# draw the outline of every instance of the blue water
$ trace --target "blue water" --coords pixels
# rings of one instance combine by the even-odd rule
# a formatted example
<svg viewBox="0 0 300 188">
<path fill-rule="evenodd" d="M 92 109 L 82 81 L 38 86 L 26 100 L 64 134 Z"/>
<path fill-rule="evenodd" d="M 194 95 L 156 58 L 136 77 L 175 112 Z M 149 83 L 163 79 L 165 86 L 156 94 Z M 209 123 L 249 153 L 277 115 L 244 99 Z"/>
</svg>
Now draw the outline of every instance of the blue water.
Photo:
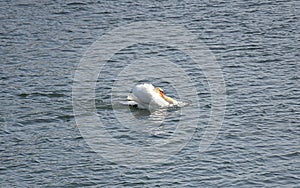
<svg viewBox="0 0 300 188">
<path fill-rule="evenodd" d="M 299 16 L 299 2 L 295 0 L 289 1 L 268 1 L 262 2 L 254 1 L 189 1 L 185 2 L 171 1 L 154 2 L 150 1 L 90 1 L 84 2 L 70 1 L 66 2 L 0 1 L 0 56 L 1 61 L 0 104 L 0 187 L 132 187 L 296 187 L 300 185 L 300 115 Z M 226 88 L 226 109 L 222 126 L 208 150 L 200 153 L 198 148 L 208 122 L 211 108 L 209 84 L 201 70 L 190 69 L 187 73 L 193 76 L 199 99 L 199 107 L 187 100 L 191 104 L 183 109 L 199 110 L 198 124 L 191 137 L 186 144 L 167 161 L 148 166 L 129 166 L 108 159 L 92 148 L 84 137 L 75 121 L 72 100 L 72 88 L 75 73 L 80 61 L 89 47 L 103 35 L 111 30 L 136 21 L 161 21 L 185 27 L 211 50 L 221 68 Z M 163 126 L 151 127 L 150 133 L 145 125 L 141 131 L 138 123 L 120 128 L 118 121 L 114 116 L 115 111 L 132 116 L 147 123 L 153 118 L 150 113 L 122 107 L 115 103 L 111 104 L 109 84 L 114 83 L 110 71 L 119 68 L 118 64 L 133 58 L 131 48 L 149 56 L 175 54 L 179 64 L 185 62 L 183 57 L 176 56 L 179 52 L 169 47 L 157 52 L 150 46 L 134 47 L 123 50 L 112 58 L 111 70 L 99 76 L 97 81 L 95 98 L 96 112 L 104 125 L 119 142 L 137 147 L 159 143 L 166 140 L 174 133 L 181 109 L 168 109 Z M 128 80 L 152 82 L 161 86 L 173 97 L 178 97 L 173 87 L 161 78 L 140 80 L 129 77 Z M 124 92 L 119 95 L 125 98 L 128 93 Z M 107 87 L 101 83 L 109 83 Z"/>
</svg>

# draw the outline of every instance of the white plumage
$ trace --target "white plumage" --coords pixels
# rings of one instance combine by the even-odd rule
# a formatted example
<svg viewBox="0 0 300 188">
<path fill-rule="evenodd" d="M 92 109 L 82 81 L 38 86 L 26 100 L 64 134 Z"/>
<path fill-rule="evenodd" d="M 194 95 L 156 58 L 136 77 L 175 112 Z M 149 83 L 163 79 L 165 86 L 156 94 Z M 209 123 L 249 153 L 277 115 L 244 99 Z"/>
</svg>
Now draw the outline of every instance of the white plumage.
<svg viewBox="0 0 300 188">
<path fill-rule="evenodd" d="M 132 93 L 128 96 L 129 103 L 127 104 L 132 105 L 136 105 L 138 108 L 143 109 L 148 109 L 148 110 L 157 108 L 161 107 L 165 107 L 178 104 L 179 103 L 175 100 L 171 98 L 166 96 L 161 88 L 155 87 L 151 84 L 148 84 L 144 83 L 146 84 L 141 84 L 136 86 L 132 89 Z"/>
</svg>

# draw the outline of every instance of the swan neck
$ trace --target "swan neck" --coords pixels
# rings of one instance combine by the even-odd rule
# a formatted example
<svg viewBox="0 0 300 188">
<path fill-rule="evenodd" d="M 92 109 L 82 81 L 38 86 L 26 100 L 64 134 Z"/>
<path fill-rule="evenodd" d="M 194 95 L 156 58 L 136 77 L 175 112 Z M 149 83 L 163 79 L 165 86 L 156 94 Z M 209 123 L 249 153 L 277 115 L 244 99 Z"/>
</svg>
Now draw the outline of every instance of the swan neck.
<svg viewBox="0 0 300 188">
<path fill-rule="evenodd" d="M 163 97 L 168 103 L 173 104 L 174 102 L 172 98 L 164 95 Z"/>
</svg>

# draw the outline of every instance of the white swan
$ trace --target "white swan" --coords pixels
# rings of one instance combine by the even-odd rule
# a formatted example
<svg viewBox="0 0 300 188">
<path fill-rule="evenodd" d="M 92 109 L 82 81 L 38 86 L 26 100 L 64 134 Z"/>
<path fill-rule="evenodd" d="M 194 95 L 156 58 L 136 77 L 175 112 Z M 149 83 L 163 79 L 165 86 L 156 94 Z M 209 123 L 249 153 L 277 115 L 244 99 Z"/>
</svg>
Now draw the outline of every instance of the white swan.
<svg viewBox="0 0 300 188">
<path fill-rule="evenodd" d="M 148 109 L 148 110 L 157 108 L 161 107 L 165 107 L 175 105 L 179 104 L 178 103 L 178 102 L 170 97 L 166 96 L 161 88 L 157 87 L 155 87 L 151 84 L 145 84 L 140 84 L 134 87 L 131 94 L 127 97 L 129 103 L 127 104 L 132 105 L 134 105 L 141 109 Z"/>
</svg>

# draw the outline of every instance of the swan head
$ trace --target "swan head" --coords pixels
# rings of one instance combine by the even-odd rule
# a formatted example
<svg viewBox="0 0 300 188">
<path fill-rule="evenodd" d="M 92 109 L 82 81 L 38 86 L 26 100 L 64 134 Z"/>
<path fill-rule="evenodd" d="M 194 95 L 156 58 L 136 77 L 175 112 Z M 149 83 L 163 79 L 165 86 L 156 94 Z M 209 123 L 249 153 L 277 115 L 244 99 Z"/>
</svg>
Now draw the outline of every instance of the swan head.
<svg viewBox="0 0 300 188">
<path fill-rule="evenodd" d="M 155 87 L 154 90 L 154 92 L 158 93 L 163 99 L 164 97 L 164 93 L 163 89 L 162 89 L 159 87 Z"/>
<path fill-rule="evenodd" d="M 175 102 L 172 98 L 165 95 L 163 89 L 162 89 L 159 87 L 155 87 L 154 90 L 154 92 L 158 93 L 164 100 L 171 104 L 174 104 Z"/>
</svg>

